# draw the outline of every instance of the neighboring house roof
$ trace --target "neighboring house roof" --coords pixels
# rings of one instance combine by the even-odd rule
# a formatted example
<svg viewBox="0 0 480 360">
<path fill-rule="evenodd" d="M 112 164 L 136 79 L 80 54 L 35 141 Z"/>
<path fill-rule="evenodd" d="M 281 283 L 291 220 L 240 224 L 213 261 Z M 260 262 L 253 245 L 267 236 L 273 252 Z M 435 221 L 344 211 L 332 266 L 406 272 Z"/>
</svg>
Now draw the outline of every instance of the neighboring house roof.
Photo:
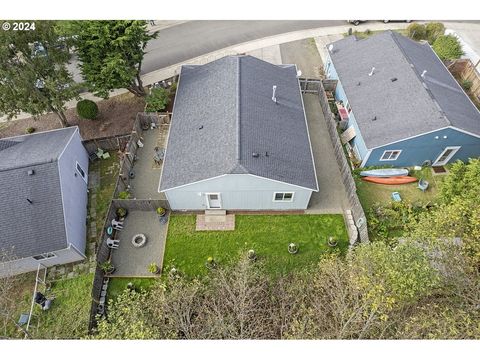
<svg viewBox="0 0 480 360">
<path fill-rule="evenodd" d="M 183 66 L 177 91 L 160 187 L 161 191 L 226 174 L 250 174 L 307 188 L 317 191 L 317 184 L 310 142 L 295 65 L 279 66 L 271 64 L 250 56 L 228 56 L 205 65 L 197 66 Z M 272 86 L 276 86 L 277 104 L 272 99 Z M 254 157 L 254 152 L 260 156 Z"/>
<path fill-rule="evenodd" d="M 449 126 L 455 127 L 468 132 L 480 135 L 480 113 L 427 43 L 418 43 L 393 31 L 387 31 L 359 41 L 354 35 L 328 45 L 329 53 L 347 97 L 367 147 L 372 148 Z M 373 75 L 368 76 L 374 66 Z"/>
<path fill-rule="evenodd" d="M 12 252 L 15 257 L 22 258 L 66 248 L 67 243 L 58 165 L 57 160 L 78 128 L 73 127 L 64 129 L 4 139 L 0 139 L 0 199 L 2 199 L 0 206 L 0 249 Z M 29 170 L 33 170 L 33 175 L 28 174 Z M 27 199 L 32 200 L 31 205 Z"/>
</svg>

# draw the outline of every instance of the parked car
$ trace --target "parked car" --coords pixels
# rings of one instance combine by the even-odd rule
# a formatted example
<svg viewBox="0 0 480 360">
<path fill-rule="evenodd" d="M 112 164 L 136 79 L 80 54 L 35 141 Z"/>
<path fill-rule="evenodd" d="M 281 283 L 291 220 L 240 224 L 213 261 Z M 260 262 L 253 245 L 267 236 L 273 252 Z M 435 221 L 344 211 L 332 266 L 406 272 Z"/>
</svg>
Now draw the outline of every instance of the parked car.
<svg viewBox="0 0 480 360">
<path fill-rule="evenodd" d="M 353 24 L 354 26 L 358 26 L 361 23 L 366 22 L 366 20 L 347 20 L 347 22 Z"/>
<path fill-rule="evenodd" d="M 409 23 L 413 20 L 381 20 L 386 24 L 390 22 L 404 22 Z"/>
</svg>

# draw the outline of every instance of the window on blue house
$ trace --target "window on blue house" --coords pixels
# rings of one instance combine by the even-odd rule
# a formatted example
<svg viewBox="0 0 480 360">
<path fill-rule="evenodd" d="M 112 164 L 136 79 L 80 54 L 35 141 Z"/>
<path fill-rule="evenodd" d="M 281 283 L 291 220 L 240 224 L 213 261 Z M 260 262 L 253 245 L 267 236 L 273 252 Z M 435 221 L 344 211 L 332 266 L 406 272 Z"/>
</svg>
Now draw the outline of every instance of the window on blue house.
<svg viewBox="0 0 480 360">
<path fill-rule="evenodd" d="M 393 161 L 397 160 L 402 150 L 385 150 L 380 159 L 380 161 Z"/>
</svg>

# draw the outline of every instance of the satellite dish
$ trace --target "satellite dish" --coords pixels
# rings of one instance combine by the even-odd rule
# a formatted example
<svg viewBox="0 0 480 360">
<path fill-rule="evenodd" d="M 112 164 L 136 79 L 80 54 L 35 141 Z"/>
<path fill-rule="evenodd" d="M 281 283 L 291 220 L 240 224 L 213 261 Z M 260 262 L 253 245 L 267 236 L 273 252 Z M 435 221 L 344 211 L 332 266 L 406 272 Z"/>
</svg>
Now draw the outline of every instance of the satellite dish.
<svg viewBox="0 0 480 360">
<path fill-rule="evenodd" d="M 297 70 L 297 77 L 300 77 L 302 75 L 302 71 L 301 70 Z"/>
<path fill-rule="evenodd" d="M 331 52 L 333 49 L 333 44 L 331 44 L 328 46 L 328 50 Z"/>
</svg>

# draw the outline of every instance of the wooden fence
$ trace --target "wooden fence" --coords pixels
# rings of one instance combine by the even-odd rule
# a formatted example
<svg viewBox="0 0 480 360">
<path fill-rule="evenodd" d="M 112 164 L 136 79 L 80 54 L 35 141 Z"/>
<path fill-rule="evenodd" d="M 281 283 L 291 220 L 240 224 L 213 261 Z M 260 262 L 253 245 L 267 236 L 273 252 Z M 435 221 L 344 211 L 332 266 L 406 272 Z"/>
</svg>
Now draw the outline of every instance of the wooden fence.
<svg viewBox="0 0 480 360">
<path fill-rule="evenodd" d="M 167 209 L 171 209 L 167 200 L 150 200 L 140 199 L 142 200 L 134 199 L 113 199 L 112 204 L 117 208 L 124 208 L 128 210 L 150 211 L 155 210 L 160 207 Z"/>
<path fill-rule="evenodd" d="M 93 152 L 99 147 L 105 150 L 120 150 L 123 155 L 121 161 L 119 175 L 116 182 L 113 198 L 109 206 L 100 237 L 96 256 L 97 264 L 92 291 L 92 301 L 90 313 L 89 330 L 90 334 L 95 327 L 102 290 L 104 274 L 99 265 L 100 264 L 110 259 L 111 251 L 106 244 L 107 234 L 107 229 L 116 215 L 116 210 L 121 207 L 130 210 L 135 210 L 152 211 L 159 207 L 170 209 L 168 200 L 118 199 L 118 194 L 128 188 L 129 184 L 129 173 L 133 167 L 138 146 L 138 141 L 142 139 L 143 129 L 150 126 L 153 122 L 158 127 L 161 123 L 170 123 L 170 116 L 167 114 L 143 113 L 138 113 L 135 120 L 131 134 L 123 136 L 109 138 L 92 140 L 87 142 Z M 109 143 L 112 147 L 108 148 Z"/>
<path fill-rule="evenodd" d="M 95 153 L 97 150 L 99 148 L 110 151 L 113 150 L 123 149 L 126 145 L 130 139 L 130 134 L 125 135 L 119 135 L 111 137 L 107 137 L 83 141 L 83 144 L 89 154 Z"/>
<path fill-rule="evenodd" d="M 478 70 L 472 62 L 468 59 L 457 59 L 448 64 L 448 68 L 451 73 L 455 76 L 463 81 L 471 82 L 471 86 L 467 93 L 469 92 L 475 99 L 477 106 L 480 104 L 480 74 Z"/>
<path fill-rule="evenodd" d="M 358 231 L 360 241 L 365 242 L 369 241 L 367 224 L 365 214 L 358 197 L 356 190 L 356 185 L 352 175 L 350 166 L 344 152 L 337 130 L 337 124 L 332 113 L 331 113 L 323 84 L 320 83 L 318 97 L 327 125 L 329 133 L 334 149 L 335 156 L 340 169 L 342 180 L 346 189 L 348 201 L 351 209 L 351 215 Z"/>
</svg>

